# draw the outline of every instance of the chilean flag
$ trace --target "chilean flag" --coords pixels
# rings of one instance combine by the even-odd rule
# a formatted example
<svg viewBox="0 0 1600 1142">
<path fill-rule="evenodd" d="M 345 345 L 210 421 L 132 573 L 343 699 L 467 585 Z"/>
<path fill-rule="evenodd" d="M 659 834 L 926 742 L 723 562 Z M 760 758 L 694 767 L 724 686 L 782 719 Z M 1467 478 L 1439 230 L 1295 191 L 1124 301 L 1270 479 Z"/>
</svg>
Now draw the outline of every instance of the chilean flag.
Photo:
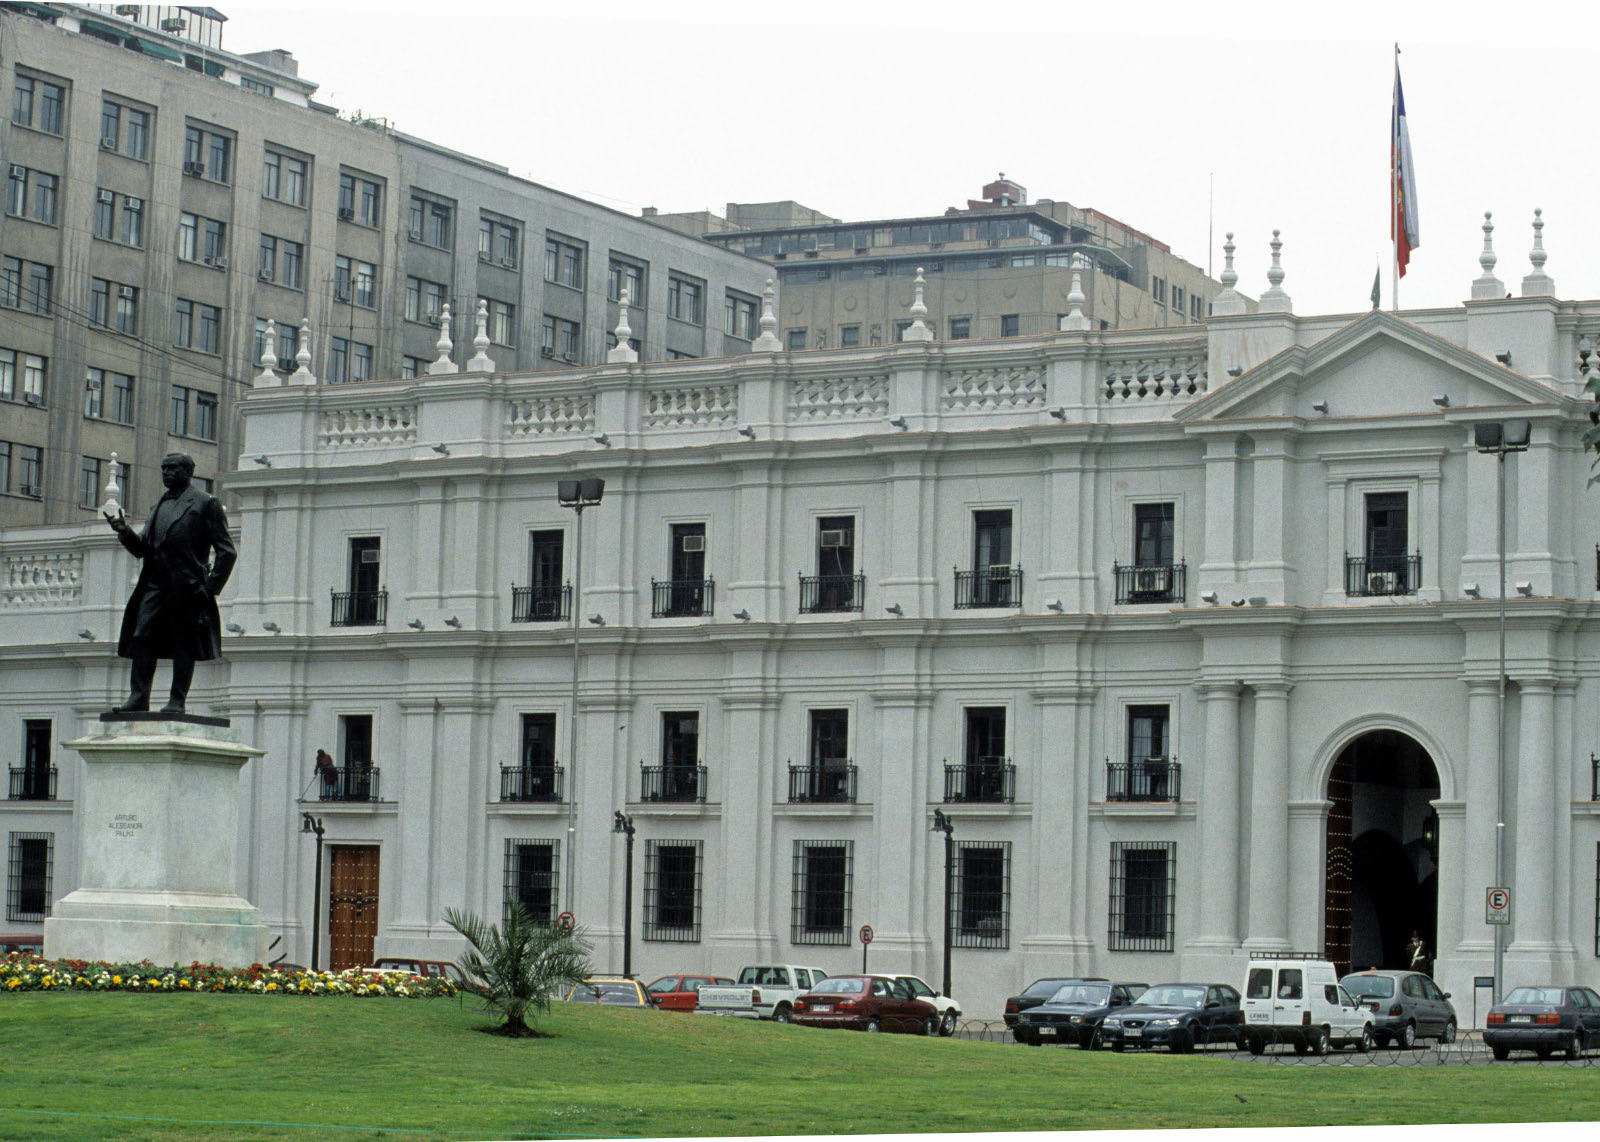
<svg viewBox="0 0 1600 1142">
<path fill-rule="evenodd" d="M 1412 154 L 1398 63 L 1397 48 L 1392 118 L 1391 143 L 1391 236 L 1395 244 L 1395 256 L 1399 276 L 1404 276 L 1412 250 L 1421 246 Z"/>
</svg>

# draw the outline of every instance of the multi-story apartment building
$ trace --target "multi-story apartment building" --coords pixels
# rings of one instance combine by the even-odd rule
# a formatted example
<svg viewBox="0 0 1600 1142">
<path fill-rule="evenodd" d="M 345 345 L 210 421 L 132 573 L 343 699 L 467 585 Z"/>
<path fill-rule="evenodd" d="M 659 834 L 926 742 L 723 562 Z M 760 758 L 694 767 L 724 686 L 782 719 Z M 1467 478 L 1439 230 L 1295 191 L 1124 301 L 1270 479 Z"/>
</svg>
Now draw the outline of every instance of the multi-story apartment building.
<svg viewBox="0 0 1600 1142">
<path fill-rule="evenodd" d="M 313 924 L 344 964 L 383 954 L 454 954 L 447 905 L 498 915 L 515 898 L 546 918 L 568 909 L 596 936 L 601 967 L 622 965 L 625 851 L 612 814 L 631 815 L 637 835 L 633 963 L 646 974 L 690 963 L 724 972 L 769 956 L 850 970 L 858 925 L 874 927 L 873 964 L 936 975 L 948 940 L 965 1009 L 994 1018 L 1005 994 L 1046 973 L 1240 980 L 1250 950 L 1322 951 L 1347 964 L 1395 964 L 1419 929 L 1462 1013 L 1494 957 L 1484 909 L 1500 819 L 1513 906 L 1506 983 L 1588 979 L 1600 968 L 1597 588 L 1584 381 L 1600 371 L 1600 303 L 1561 301 L 1537 269 L 1514 298 L 1487 272 L 1463 308 L 1302 318 L 1276 283 L 1253 314 L 1228 290 L 1205 325 L 785 353 L 763 335 L 752 354 L 716 361 L 618 363 L 556 375 L 516 370 L 252 388 L 243 403 L 247 465 L 235 475 L 242 558 L 224 597 L 225 661 L 201 666 L 190 708 L 225 715 L 265 756 L 246 767 L 239 891 L 263 911 L 289 960 L 307 962 Z M 65 745 L 125 691 L 126 668 L 111 653 L 132 564 L 103 527 L 41 528 L 0 548 L 0 671 L 29 680 L 0 692 L 0 737 L 15 753 L 0 829 L 10 845 L 7 926 L 27 929 L 76 884 L 80 759 Z M 1505 747 L 1497 761 L 1500 473 L 1507 531 Z M 313 847 L 299 829 L 307 811 L 322 820 L 335 894 L 313 915 Z M 557 499 L 561 479 L 603 478 L 603 499 L 577 517 Z M 1526 427 L 1526 451 L 1480 452 L 1478 430 Z M 954 826 L 949 900 L 936 809 Z M 335 782 L 313 773 L 319 746 L 336 758 Z"/>
<path fill-rule="evenodd" d="M 1212 299 L 1222 287 L 1202 270 L 1172 253 L 1170 246 L 1101 212 L 1047 199 L 1029 204 L 1026 189 L 1003 175 L 983 188 L 982 198 L 934 216 L 858 221 L 837 220 L 794 202 L 728 203 L 725 217 L 703 212 L 684 214 L 645 213 L 655 222 L 773 263 L 781 283 L 780 334 L 789 350 L 882 345 L 899 341 L 908 327 L 913 277 L 922 270 L 929 324 L 941 341 L 1034 335 L 1057 329 L 1068 310 L 1074 269 L 1078 271 L 1085 297 L 1083 308 L 1092 329 L 1165 328 L 1199 323 L 1209 315 Z"/>
<path fill-rule="evenodd" d="M 719 356 L 749 349 L 754 311 L 770 267 L 513 175 L 506 169 L 324 105 L 284 50 L 237 55 L 222 51 L 222 17 L 211 8 L 29 3 L 0 5 L 0 86 L 11 110 L 0 125 L 8 182 L 0 232 L 0 404 L 4 412 L 0 527 L 90 519 L 113 452 L 128 471 L 131 509 L 146 511 L 160 491 L 158 460 L 173 447 L 193 453 L 203 473 L 229 472 L 238 458 L 238 400 L 271 342 L 283 372 L 294 370 L 302 328 L 308 329 L 312 369 L 329 382 L 414 374 L 439 356 L 439 314 L 449 305 L 457 361 L 471 354 L 476 308 L 484 302 L 493 357 L 502 368 L 557 371 L 602 359 L 622 288 L 631 291 L 633 339 L 646 360 Z"/>
</svg>

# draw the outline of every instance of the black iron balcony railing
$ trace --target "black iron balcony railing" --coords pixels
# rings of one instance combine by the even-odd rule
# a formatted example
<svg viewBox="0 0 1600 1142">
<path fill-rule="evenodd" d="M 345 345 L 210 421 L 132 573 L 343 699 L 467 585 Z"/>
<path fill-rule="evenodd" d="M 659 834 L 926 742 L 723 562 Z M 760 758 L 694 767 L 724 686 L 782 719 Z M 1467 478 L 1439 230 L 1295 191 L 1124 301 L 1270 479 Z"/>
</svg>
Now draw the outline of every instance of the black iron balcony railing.
<svg viewBox="0 0 1600 1142">
<path fill-rule="evenodd" d="M 379 788 L 380 769 L 376 766 L 366 765 L 338 766 L 332 768 L 333 780 L 322 780 L 319 801 L 338 802 L 380 801 Z"/>
<path fill-rule="evenodd" d="M 811 765 L 789 765 L 789 803 L 854 803 L 856 799 L 856 784 L 857 766 L 846 761 Z"/>
<path fill-rule="evenodd" d="M 1346 554 L 1346 596 L 1399 596 L 1416 594 L 1420 581 L 1421 558 L 1420 553 L 1408 556 L 1359 557 Z"/>
<path fill-rule="evenodd" d="M 1003 758 L 985 758 L 971 764 L 945 764 L 945 779 L 944 802 L 949 803 L 1009 803 L 1014 801 L 1015 765 Z"/>
<path fill-rule="evenodd" d="M 1021 607 L 1023 575 L 1021 566 L 994 565 L 969 571 L 955 570 L 955 609 Z"/>
<path fill-rule="evenodd" d="M 1113 569 L 1117 604 L 1163 603 L 1184 602 L 1186 586 L 1186 561 L 1171 564 L 1149 565 L 1122 565 L 1114 562 Z"/>
<path fill-rule="evenodd" d="M 800 614 L 859 612 L 863 611 L 864 591 L 864 574 L 851 575 L 800 575 Z"/>
<path fill-rule="evenodd" d="M 1181 767 L 1175 759 L 1162 757 L 1127 762 L 1107 763 L 1107 802 L 1178 802 L 1181 798 Z"/>
<path fill-rule="evenodd" d="M 714 579 L 702 579 L 661 581 L 652 579 L 653 597 L 652 617 L 680 617 L 709 615 L 713 613 L 714 597 Z"/>
<path fill-rule="evenodd" d="M 1600 758 L 1591 753 L 1591 770 L 1592 788 L 1591 801 L 1600 802 Z"/>
<path fill-rule="evenodd" d="M 387 590 L 373 591 L 331 591 L 332 606 L 331 625 L 337 627 L 386 625 Z"/>
<path fill-rule="evenodd" d="M 705 801 L 707 771 L 705 765 L 672 765 L 668 766 L 642 766 L 641 800 L 645 802 L 694 803 Z"/>
<path fill-rule="evenodd" d="M 505 802 L 540 802 L 549 803 L 562 801 L 564 767 L 549 765 L 501 766 L 501 782 L 500 801 Z"/>
<path fill-rule="evenodd" d="M 10 768 L 10 778 L 8 796 L 10 800 L 52 801 L 57 799 L 57 767 L 25 766 Z"/>
<path fill-rule="evenodd" d="M 1596 590 L 1600 592 L 1600 544 L 1596 544 Z"/>
<path fill-rule="evenodd" d="M 512 585 L 512 622 L 553 622 L 570 621 L 571 585 L 539 585 L 520 587 Z"/>
</svg>

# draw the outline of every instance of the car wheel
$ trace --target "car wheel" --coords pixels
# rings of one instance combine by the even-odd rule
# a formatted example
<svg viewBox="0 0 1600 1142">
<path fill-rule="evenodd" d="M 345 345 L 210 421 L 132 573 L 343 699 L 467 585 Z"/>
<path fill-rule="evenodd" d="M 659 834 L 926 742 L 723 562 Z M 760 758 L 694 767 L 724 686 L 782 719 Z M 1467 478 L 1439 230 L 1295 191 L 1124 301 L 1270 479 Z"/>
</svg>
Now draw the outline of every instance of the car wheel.
<svg viewBox="0 0 1600 1142">
<path fill-rule="evenodd" d="M 1310 1033 L 1307 1049 L 1312 1056 L 1323 1056 L 1327 1054 L 1329 1047 L 1329 1033 L 1326 1028 L 1316 1027 Z"/>
<path fill-rule="evenodd" d="M 1565 1055 L 1568 1060 L 1576 1060 L 1580 1058 L 1584 1050 L 1583 1035 L 1581 1031 L 1576 1031 L 1570 1039 L 1565 1049 Z"/>
<path fill-rule="evenodd" d="M 957 1028 L 957 1015 L 956 1011 L 952 1009 L 945 1012 L 942 1020 L 940 1024 L 939 1032 L 942 1036 L 947 1037 L 953 1036 Z"/>
<path fill-rule="evenodd" d="M 939 1026 L 939 1021 L 937 1015 L 929 1015 L 923 1019 L 921 1024 L 920 1033 L 925 1036 L 933 1036 L 938 1032 Z"/>
<path fill-rule="evenodd" d="M 868 1019 L 863 1030 L 870 1033 L 881 1032 L 881 1022 L 876 1016 Z"/>
<path fill-rule="evenodd" d="M 1492 1057 L 1498 1061 L 1504 1061 L 1508 1059 L 1510 1050 L 1509 1046 L 1502 1044 L 1495 1044 L 1491 1046 Z"/>
<path fill-rule="evenodd" d="M 1172 1053 L 1186 1054 L 1194 1051 L 1195 1039 L 1193 1029 L 1189 1028 L 1179 1028 L 1173 1032 L 1169 1045 Z"/>
<path fill-rule="evenodd" d="M 1539 1046 L 1534 1049 L 1537 1057 L 1541 1060 L 1548 1060 L 1552 1053 L 1552 1048 L 1547 1046 Z"/>
<path fill-rule="evenodd" d="M 1016 1042 L 1027 1045 L 1038 1045 L 1038 1036 L 1033 1031 L 1026 1031 L 1019 1029 L 1013 1029 L 1013 1036 Z"/>
<path fill-rule="evenodd" d="M 1292 1044 L 1295 1055 L 1305 1055 L 1309 1049 L 1309 1043 L 1303 1040 L 1297 1040 Z"/>
<path fill-rule="evenodd" d="M 1265 1040 L 1259 1036 L 1250 1036 L 1247 1040 L 1247 1046 L 1250 1054 L 1254 1056 L 1259 1056 L 1264 1053 L 1265 1045 Z"/>
<path fill-rule="evenodd" d="M 1416 1039 L 1416 1029 L 1415 1024 L 1411 1022 L 1407 1022 L 1400 1031 L 1399 1040 L 1402 1049 L 1410 1050 L 1415 1047 Z"/>
<path fill-rule="evenodd" d="M 1355 1041 L 1354 1049 L 1358 1052 L 1364 1054 L 1370 1052 L 1372 1045 L 1372 1034 L 1370 1028 L 1363 1027 L 1359 1039 Z"/>
<path fill-rule="evenodd" d="M 787 1005 L 780 1005 L 774 1012 L 773 1019 L 775 1022 L 787 1024 L 793 1022 L 793 1013 L 792 1008 Z"/>
<path fill-rule="evenodd" d="M 1105 1045 L 1100 1035 L 1098 1027 L 1085 1038 L 1080 1038 L 1079 1043 L 1081 1049 L 1090 1050 L 1100 1050 Z"/>
<path fill-rule="evenodd" d="M 1453 1044 L 1456 1038 L 1457 1028 L 1456 1024 L 1454 1020 L 1450 1020 L 1446 1022 L 1437 1042 L 1441 1045 L 1446 1045 Z"/>
</svg>

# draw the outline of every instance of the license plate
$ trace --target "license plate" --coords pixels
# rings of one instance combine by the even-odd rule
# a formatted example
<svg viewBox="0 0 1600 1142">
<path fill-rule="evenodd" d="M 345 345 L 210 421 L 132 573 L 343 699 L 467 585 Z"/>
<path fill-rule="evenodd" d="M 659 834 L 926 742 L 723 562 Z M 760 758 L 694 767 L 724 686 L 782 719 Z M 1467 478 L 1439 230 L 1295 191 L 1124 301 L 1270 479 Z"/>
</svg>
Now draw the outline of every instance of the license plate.
<svg viewBox="0 0 1600 1142">
<path fill-rule="evenodd" d="M 1142 1029 L 1126 1029 L 1124 1033 L 1127 1038 L 1138 1038 L 1142 1037 Z"/>
<path fill-rule="evenodd" d="M 831 1005 L 825 1004 L 819 1004 L 812 1009 L 817 1013 L 831 1013 L 833 1009 Z"/>
<path fill-rule="evenodd" d="M 1265 1013 L 1250 1013 L 1248 1016 L 1248 1021 L 1254 1023 L 1264 1023 L 1269 1022 L 1269 1015 Z"/>
<path fill-rule="evenodd" d="M 1533 1017 L 1529 1015 L 1513 1015 L 1508 1017 L 1508 1022 L 1524 1024 L 1531 1024 L 1533 1021 Z"/>
</svg>

